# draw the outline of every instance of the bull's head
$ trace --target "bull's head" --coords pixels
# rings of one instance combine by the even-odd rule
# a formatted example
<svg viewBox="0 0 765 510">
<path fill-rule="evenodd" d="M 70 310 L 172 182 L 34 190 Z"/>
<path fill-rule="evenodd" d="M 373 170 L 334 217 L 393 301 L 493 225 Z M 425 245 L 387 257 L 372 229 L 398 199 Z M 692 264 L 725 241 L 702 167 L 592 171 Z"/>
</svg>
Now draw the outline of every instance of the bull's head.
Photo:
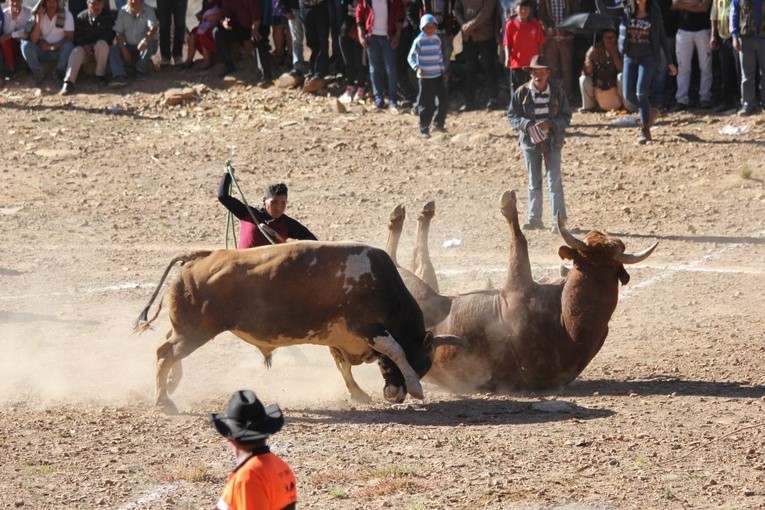
<svg viewBox="0 0 765 510">
<path fill-rule="evenodd" d="M 423 340 L 422 349 L 418 349 L 414 352 L 406 352 L 407 361 L 420 379 L 430 370 L 438 347 L 444 345 L 452 345 L 470 349 L 470 344 L 464 340 L 454 335 L 440 335 L 434 336 L 431 331 L 427 331 Z M 396 365 L 387 357 L 381 356 L 378 361 L 385 382 L 384 393 L 385 399 L 393 403 L 399 403 L 403 402 L 408 392 L 412 397 L 420 399 L 424 398 L 421 386 L 417 388 L 407 387 L 403 375 Z"/>
<path fill-rule="evenodd" d="M 617 264 L 617 276 L 622 285 L 626 285 L 630 278 L 623 266 L 625 264 L 634 264 L 645 260 L 657 248 L 658 242 L 638 253 L 633 254 L 625 253 L 625 246 L 621 240 L 610 237 L 604 233 L 597 230 L 592 230 L 586 235 L 584 240 L 580 240 L 568 230 L 558 212 L 557 219 L 559 233 L 567 246 L 560 247 L 559 254 L 561 258 L 573 260 L 576 264 L 593 256 L 597 256 L 599 260 L 609 259 Z"/>
</svg>

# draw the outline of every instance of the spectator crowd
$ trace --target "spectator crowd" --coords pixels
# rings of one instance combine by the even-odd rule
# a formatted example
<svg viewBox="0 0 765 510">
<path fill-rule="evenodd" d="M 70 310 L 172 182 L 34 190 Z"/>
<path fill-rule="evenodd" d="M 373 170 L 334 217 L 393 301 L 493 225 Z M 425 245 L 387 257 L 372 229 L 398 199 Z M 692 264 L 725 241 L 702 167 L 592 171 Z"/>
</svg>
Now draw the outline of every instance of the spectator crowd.
<svg viewBox="0 0 765 510">
<path fill-rule="evenodd" d="M 310 92 L 325 90 L 328 80 L 342 80 L 340 102 L 369 101 L 377 108 L 397 112 L 406 107 L 421 115 L 421 133 L 427 133 L 426 121 L 436 117 L 436 128 L 443 129 L 446 110 L 460 111 L 505 109 L 515 91 L 532 77 L 526 70 L 533 57 L 543 55 L 552 72 L 550 80 L 561 88 L 569 104 L 583 111 L 629 110 L 639 112 L 644 136 L 650 141 L 650 127 L 660 112 L 700 111 L 735 112 L 742 116 L 756 114 L 764 107 L 762 71 L 765 66 L 765 0 L 204 0 L 196 16 L 198 23 L 190 29 L 186 26 L 187 0 L 158 0 L 156 9 L 142 0 L 117 0 L 114 7 L 106 0 L 41 0 L 30 6 L 19 0 L 5 0 L 0 29 L 2 81 L 41 86 L 49 79 L 55 79 L 61 95 L 74 94 L 85 69 L 92 68 L 98 87 L 123 87 L 131 80 L 144 81 L 157 65 L 175 69 L 197 69 L 222 77 L 237 72 L 237 57 L 250 50 L 258 70 L 245 78 L 263 88 L 277 84 Z M 570 17 L 586 12 L 610 21 L 596 29 L 570 26 Z M 438 68 L 410 57 L 413 46 L 433 63 L 433 50 L 441 51 Z M 416 107 L 424 84 L 427 104 L 424 111 Z M 421 28 L 432 32 L 423 39 Z"/>
</svg>

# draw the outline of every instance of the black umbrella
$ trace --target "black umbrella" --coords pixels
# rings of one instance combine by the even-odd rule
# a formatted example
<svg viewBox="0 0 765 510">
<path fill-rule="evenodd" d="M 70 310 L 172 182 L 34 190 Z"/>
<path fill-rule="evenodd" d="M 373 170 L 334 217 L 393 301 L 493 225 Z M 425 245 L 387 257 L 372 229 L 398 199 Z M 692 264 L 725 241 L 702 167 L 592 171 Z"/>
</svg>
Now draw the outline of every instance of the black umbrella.
<svg viewBox="0 0 765 510">
<path fill-rule="evenodd" d="M 617 30 L 616 20 L 613 16 L 596 12 L 589 13 L 579 13 L 568 16 L 558 24 L 556 28 L 576 33 L 593 34 L 593 44 L 596 33 L 606 30 Z"/>
</svg>

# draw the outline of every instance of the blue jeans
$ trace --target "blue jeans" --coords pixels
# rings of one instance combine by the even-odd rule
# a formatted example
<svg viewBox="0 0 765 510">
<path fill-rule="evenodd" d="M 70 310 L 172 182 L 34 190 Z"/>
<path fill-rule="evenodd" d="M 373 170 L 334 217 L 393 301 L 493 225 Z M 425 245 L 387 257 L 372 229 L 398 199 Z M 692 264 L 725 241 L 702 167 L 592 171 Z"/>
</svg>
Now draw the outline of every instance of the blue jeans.
<svg viewBox="0 0 765 510">
<path fill-rule="evenodd" d="M 529 218 L 541 220 L 543 210 L 542 167 L 543 160 L 545 165 L 553 224 L 556 220 L 556 214 L 560 211 L 561 219 L 565 222 L 567 218 L 562 180 L 561 163 L 561 148 L 554 148 L 543 142 L 530 147 L 524 144 L 521 145 L 528 172 L 528 184 Z"/>
<path fill-rule="evenodd" d="M 20 46 L 20 50 L 23 57 L 35 77 L 41 77 L 43 74 L 43 64 L 48 63 L 56 63 L 56 69 L 62 72 L 66 70 L 70 54 L 75 47 L 72 42 L 65 42 L 58 50 L 52 51 L 43 51 L 38 44 L 34 43 L 30 40 L 23 40 Z"/>
<path fill-rule="evenodd" d="M 293 70 L 297 71 L 303 74 L 307 72 L 308 68 L 304 58 L 304 47 L 303 43 L 304 35 L 304 26 L 301 14 L 300 9 L 292 9 L 292 13 L 295 19 L 289 19 L 288 23 L 290 30 L 292 42 L 292 56 Z"/>
<path fill-rule="evenodd" d="M 649 118 L 651 105 L 649 99 L 652 80 L 656 69 L 653 56 L 640 57 L 635 59 L 625 55 L 623 69 L 623 97 L 633 104 L 638 106 L 640 118 L 642 125 L 647 125 Z"/>
<path fill-rule="evenodd" d="M 156 54 L 158 47 L 158 42 L 155 37 L 149 44 L 146 50 L 142 51 L 138 50 L 137 45 L 126 44 L 128 51 L 133 58 L 137 57 L 138 61 L 135 66 L 136 73 L 141 74 L 146 74 L 148 70 L 152 57 Z M 125 77 L 126 75 L 120 47 L 116 44 L 110 47 L 109 58 L 110 69 L 113 77 Z"/>
<path fill-rule="evenodd" d="M 370 35 L 367 40 L 368 44 L 369 68 L 376 103 L 381 103 L 384 99 L 386 76 L 387 78 L 387 91 L 390 104 L 396 104 L 397 74 L 397 52 L 391 45 L 390 38 L 386 36 Z"/>
</svg>

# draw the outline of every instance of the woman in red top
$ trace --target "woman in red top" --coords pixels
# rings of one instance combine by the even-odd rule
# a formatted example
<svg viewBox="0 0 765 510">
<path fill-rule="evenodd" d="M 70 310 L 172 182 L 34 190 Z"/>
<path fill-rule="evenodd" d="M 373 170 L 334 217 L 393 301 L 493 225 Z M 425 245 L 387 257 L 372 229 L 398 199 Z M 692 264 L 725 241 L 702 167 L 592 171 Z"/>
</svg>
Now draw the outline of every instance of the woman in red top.
<svg viewBox="0 0 765 510">
<path fill-rule="evenodd" d="M 522 0 L 517 7 L 517 15 L 508 20 L 505 26 L 503 45 L 505 50 L 505 67 L 510 70 L 510 82 L 511 90 L 515 91 L 519 86 L 530 81 L 531 76 L 523 69 L 529 66 L 532 58 L 537 55 L 543 54 L 543 47 L 546 41 L 543 28 L 539 20 L 530 18 L 532 7 L 532 0 Z"/>
</svg>

